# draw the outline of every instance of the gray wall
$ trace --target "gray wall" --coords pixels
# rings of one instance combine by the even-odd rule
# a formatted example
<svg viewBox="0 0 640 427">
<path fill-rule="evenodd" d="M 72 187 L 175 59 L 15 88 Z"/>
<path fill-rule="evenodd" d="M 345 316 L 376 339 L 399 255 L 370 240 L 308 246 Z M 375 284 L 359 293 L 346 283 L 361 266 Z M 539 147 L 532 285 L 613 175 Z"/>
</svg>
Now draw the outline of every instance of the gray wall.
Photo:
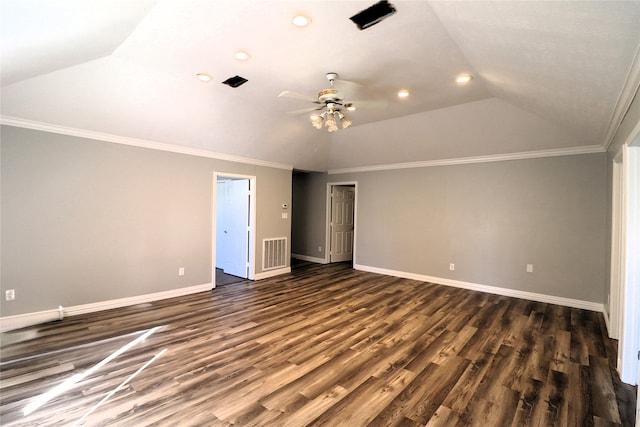
<svg viewBox="0 0 640 427">
<path fill-rule="evenodd" d="M 325 176 L 325 182 L 358 181 L 357 242 L 356 264 L 411 273 L 595 302 L 603 302 L 606 255 L 606 153 L 435 167 L 367 172 Z M 324 214 L 306 212 L 306 216 L 316 215 L 313 235 L 322 231 L 320 240 L 324 240 Z M 326 191 L 313 180 L 307 193 L 322 199 L 323 206 Z M 311 250 L 320 243 L 309 242 L 303 247 L 296 247 L 294 252 L 304 249 Z M 534 273 L 525 273 L 527 263 L 534 264 Z M 448 271 L 449 263 L 455 263 L 456 271 Z"/>
<path fill-rule="evenodd" d="M 296 172 L 293 175 L 292 206 L 292 254 L 303 255 L 316 258 L 325 258 L 326 250 L 325 246 L 326 224 L 326 192 L 327 174 L 315 172 L 306 173 Z M 318 251 L 319 246 L 322 250 Z"/>
<path fill-rule="evenodd" d="M 281 203 L 291 203 L 291 171 L 102 142 L 6 126 L 1 127 L 1 290 L 15 289 L 17 298 L 12 302 L 1 301 L 2 317 L 66 306 L 79 305 L 164 291 L 212 282 L 212 239 L 213 171 L 257 176 L 256 273 L 261 271 L 261 242 L 264 237 L 290 237 L 290 221 L 281 219 Z M 185 276 L 177 276 L 179 266 L 185 268 Z"/>
</svg>

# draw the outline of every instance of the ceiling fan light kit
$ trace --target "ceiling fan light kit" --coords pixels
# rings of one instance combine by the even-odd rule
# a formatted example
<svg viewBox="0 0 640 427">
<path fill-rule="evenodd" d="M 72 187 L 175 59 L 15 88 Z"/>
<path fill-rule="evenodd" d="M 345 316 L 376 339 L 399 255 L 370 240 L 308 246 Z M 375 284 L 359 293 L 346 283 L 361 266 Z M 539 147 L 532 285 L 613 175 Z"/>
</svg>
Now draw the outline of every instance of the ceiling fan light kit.
<svg viewBox="0 0 640 427">
<path fill-rule="evenodd" d="M 322 129 L 323 126 L 327 128 L 328 132 L 332 132 L 349 127 L 352 123 L 341 110 L 341 106 L 349 109 L 354 107 L 351 103 L 345 104 L 343 97 L 338 90 L 333 87 L 334 81 L 338 78 L 338 74 L 334 72 L 326 73 L 326 77 L 332 87 L 323 90 L 318 93 L 318 103 L 325 105 L 320 108 L 325 110 L 319 114 L 313 114 L 311 117 L 311 124 L 317 129 Z"/>
<path fill-rule="evenodd" d="M 345 129 L 353 123 L 345 115 L 332 104 L 331 105 L 327 105 L 326 110 L 319 114 L 315 114 L 311 116 L 311 123 L 316 129 L 320 129 L 324 126 L 327 128 L 328 132 L 333 132 L 339 130 L 340 128 Z"/>
</svg>

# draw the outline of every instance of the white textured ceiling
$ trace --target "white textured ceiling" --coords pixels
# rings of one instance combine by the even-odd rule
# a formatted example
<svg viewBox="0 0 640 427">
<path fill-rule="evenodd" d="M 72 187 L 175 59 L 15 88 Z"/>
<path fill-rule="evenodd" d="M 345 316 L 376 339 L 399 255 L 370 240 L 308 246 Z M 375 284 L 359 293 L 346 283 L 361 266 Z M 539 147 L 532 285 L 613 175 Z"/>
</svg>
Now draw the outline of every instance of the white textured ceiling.
<svg viewBox="0 0 640 427">
<path fill-rule="evenodd" d="M 202 0 L 103 0 L 95 3 L 82 0 L 3 0 L 0 4 L 2 116 L 88 131 L 191 147 L 219 153 L 293 165 L 297 169 L 320 170 L 600 145 L 606 146 L 608 136 L 620 117 L 620 104 L 625 88 L 637 87 L 635 67 L 640 43 L 640 1 L 392 1 L 398 12 L 368 29 L 360 31 L 348 18 L 375 1 Z M 354 100 L 377 101 L 374 109 L 360 109 L 350 114 L 354 126 L 331 134 L 311 127 L 307 115 L 286 113 L 314 105 L 304 101 L 276 96 L 284 89 L 312 96 L 328 86 L 324 74 L 331 71 L 362 86 L 353 96 Z M 236 90 L 219 83 L 237 73 L 250 81 Z M 291 24 L 292 17 L 300 12 L 312 17 L 312 25 L 300 29 Z M 465 71 L 475 76 L 470 86 L 456 86 L 454 76 Z M 250 53 L 251 59 L 242 63 L 232 56 L 240 48 Z M 199 71 L 212 75 L 213 81 L 205 84 L 194 78 Z M 411 97 L 401 101 L 395 95 L 400 88 L 410 89 Z"/>
</svg>

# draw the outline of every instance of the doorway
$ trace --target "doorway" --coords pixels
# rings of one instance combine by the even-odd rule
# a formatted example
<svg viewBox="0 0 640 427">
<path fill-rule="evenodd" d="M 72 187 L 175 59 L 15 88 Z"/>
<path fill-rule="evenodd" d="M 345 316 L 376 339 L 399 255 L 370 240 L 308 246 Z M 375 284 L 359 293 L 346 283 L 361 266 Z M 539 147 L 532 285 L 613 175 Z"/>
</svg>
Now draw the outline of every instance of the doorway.
<svg viewBox="0 0 640 427">
<path fill-rule="evenodd" d="M 328 263 L 355 261 L 356 245 L 356 222 L 357 200 L 357 182 L 345 182 L 341 183 L 327 183 L 327 237 L 326 248 L 328 248 L 326 257 Z"/>
<path fill-rule="evenodd" d="M 632 385 L 640 383 L 640 312 L 636 309 L 640 304 L 640 123 L 638 123 L 628 142 L 623 145 L 613 164 L 612 233 L 611 286 L 610 316 L 611 329 L 610 336 L 619 339 L 617 367 L 621 380 Z M 640 393 L 637 401 L 640 406 Z"/>
<path fill-rule="evenodd" d="M 230 174 L 214 173 L 214 226 L 213 251 L 214 279 L 219 268 L 223 273 L 245 279 L 253 279 L 254 273 L 254 254 L 255 204 L 255 177 Z"/>
</svg>

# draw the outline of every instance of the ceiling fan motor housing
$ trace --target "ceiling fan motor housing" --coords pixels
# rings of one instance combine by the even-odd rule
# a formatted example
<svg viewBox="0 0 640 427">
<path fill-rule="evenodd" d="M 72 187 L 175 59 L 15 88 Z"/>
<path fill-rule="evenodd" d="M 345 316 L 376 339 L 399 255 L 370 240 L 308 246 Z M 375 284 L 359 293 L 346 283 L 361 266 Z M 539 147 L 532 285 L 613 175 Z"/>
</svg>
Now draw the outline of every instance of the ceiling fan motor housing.
<svg viewBox="0 0 640 427">
<path fill-rule="evenodd" d="M 337 90 L 332 88 L 328 89 L 326 89 L 319 92 L 318 95 L 318 100 L 323 103 L 330 102 L 337 102 L 342 100 L 338 94 Z"/>
</svg>

